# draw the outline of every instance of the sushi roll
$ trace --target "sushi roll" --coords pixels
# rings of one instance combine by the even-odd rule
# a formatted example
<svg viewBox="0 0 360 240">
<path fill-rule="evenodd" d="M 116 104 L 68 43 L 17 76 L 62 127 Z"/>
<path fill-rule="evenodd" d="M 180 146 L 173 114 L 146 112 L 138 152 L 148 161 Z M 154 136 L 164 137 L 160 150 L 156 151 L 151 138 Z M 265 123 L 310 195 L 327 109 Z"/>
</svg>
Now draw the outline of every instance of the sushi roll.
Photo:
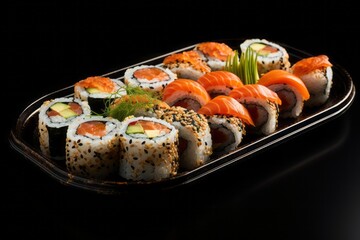
<svg viewBox="0 0 360 240">
<path fill-rule="evenodd" d="M 137 66 L 132 68 L 127 69 L 124 74 L 124 83 L 130 86 L 135 87 L 139 87 L 147 91 L 152 92 L 156 94 L 160 94 L 165 87 L 167 85 L 176 79 L 177 75 L 170 70 L 166 68 L 159 66 L 146 65 Z"/>
<path fill-rule="evenodd" d="M 163 60 L 163 66 L 169 69 L 176 74 L 178 78 L 184 78 L 189 79 L 196 80 L 205 73 L 209 72 L 212 70 L 197 51 L 193 50 L 183 52 L 179 53 L 175 53 L 165 57 Z"/>
<path fill-rule="evenodd" d="M 245 130 L 245 126 L 253 126 L 254 124 L 249 113 L 245 107 L 240 103 L 233 98 L 229 96 L 223 95 L 219 95 L 211 100 L 201 108 L 198 111 L 198 113 L 203 115 L 207 118 L 211 131 L 212 140 L 213 144 L 213 151 L 216 153 L 227 153 L 237 148 L 240 144 L 246 132 Z"/>
<path fill-rule="evenodd" d="M 198 79 L 197 82 L 201 84 L 209 94 L 212 99 L 218 95 L 228 95 L 231 90 L 238 87 L 243 86 L 243 83 L 239 77 L 233 73 L 229 71 L 220 70 L 218 71 L 214 71 L 205 74 Z"/>
<path fill-rule="evenodd" d="M 272 42 L 265 39 L 248 39 L 243 42 L 240 45 L 241 52 L 245 52 L 248 47 L 252 48 L 257 54 L 257 64 L 258 72 L 260 76 L 265 73 L 271 70 L 278 69 L 289 71 L 291 64 L 289 60 L 289 55 L 286 49 L 278 44 Z"/>
<path fill-rule="evenodd" d="M 120 146 L 119 137 L 119 129 L 121 125 L 121 122 L 113 118 L 88 115 L 77 119 L 72 122 L 67 129 L 66 142 L 66 166 L 70 174 L 88 178 L 105 179 L 115 179 L 118 175 Z"/>
<path fill-rule="evenodd" d="M 226 115 L 216 114 L 215 115 L 207 116 L 206 117 L 211 130 L 211 135 L 213 142 L 213 149 L 214 153 L 228 153 L 233 150 L 239 147 L 245 134 L 245 126 L 243 122 L 239 118 Z"/>
<path fill-rule="evenodd" d="M 187 109 L 196 111 L 205 104 L 211 99 L 209 94 L 206 90 L 201 84 L 196 81 L 189 79 L 178 78 L 174 81 L 165 87 L 162 96 L 162 101 L 166 102 L 170 106 L 179 106 L 183 107 Z"/>
<path fill-rule="evenodd" d="M 54 159 L 55 160 L 61 160 L 65 159 L 65 142 L 68 125 L 76 119 L 85 115 L 90 115 L 90 108 L 87 102 L 71 97 L 63 97 L 44 101 L 39 110 L 38 130 L 39 134 L 39 141 L 41 152 L 45 155 Z"/>
<path fill-rule="evenodd" d="M 74 86 L 74 96 L 84 101 L 88 101 L 89 105 L 93 114 L 102 114 L 105 110 L 108 105 L 110 105 L 113 100 L 119 97 L 123 96 L 127 94 L 124 83 L 119 80 L 112 79 L 107 77 L 97 76 L 92 76 L 94 77 L 89 77 L 78 82 Z"/>
<path fill-rule="evenodd" d="M 325 103 L 329 97 L 332 85 L 333 79 L 333 75 L 332 64 L 329 60 L 328 56 L 324 55 L 318 55 L 300 60 L 294 64 L 291 68 L 291 72 L 302 80 L 306 86 L 310 94 L 310 98 L 305 102 L 305 106 L 310 107 L 314 107 L 319 106 Z"/>
<path fill-rule="evenodd" d="M 128 117 L 122 122 L 122 126 L 120 128 L 120 142 L 121 146 L 120 151 L 120 158 L 119 175 L 127 180 L 140 181 L 157 181 L 174 176 L 177 174 L 179 166 L 178 143 L 179 145 L 178 131 L 173 125 L 163 120 L 151 117 Z"/>
<path fill-rule="evenodd" d="M 281 105 L 281 100 L 275 92 L 264 86 L 259 84 L 247 84 L 241 87 L 234 89 L 228 94 L 239 102 L 243 104 L 248 111 L 253 121 L 255 126 L 248 128 L 248 132 L 251 133 L 268 135 L 274 132 L 278 125 L 279 107 L 277 106 Z"/>
<path fill-rule="evenodd" d="M 198 51 L 203 60 L 204 60 L 211 69 L 212 71 L 223 70 L 228 56 L 233 54 L 234 53 L 232 48 L 230 48 L 227 44 L 218 42 L 200 42 L 202 43 L 198 43 L 195 47 L 194 50 Z"/>
<path fill-rule="evenodd" d="M 310 97 L 309 91 L 301 79 L 293 74 L 284 70 L 271 70 L 259 78 L 258 83 L 267 87 L 271 90 L 275 92 L 281 100 L 281 104 L 279 107 L 279 118 L 296 118 L 302 113 L 304 105 L 304 101 L 307 101 Z"/>
<path fill-rule="evenodd" d="M 196 168 L 208 162 L 212 153 L 212 140 L 210 132 L 210 128 L 206 119 L 204 116 L 199 114 L 192 110 L 177 106 L 172 107 L 168 108 L 161 111 L 157 111 L 157 117 L 168 122 L 174 126 L 179 132 L 179 149 L 178 149 L 180 160 L 180 168 L 183 170 L 191 170 Z"/>
</svg>

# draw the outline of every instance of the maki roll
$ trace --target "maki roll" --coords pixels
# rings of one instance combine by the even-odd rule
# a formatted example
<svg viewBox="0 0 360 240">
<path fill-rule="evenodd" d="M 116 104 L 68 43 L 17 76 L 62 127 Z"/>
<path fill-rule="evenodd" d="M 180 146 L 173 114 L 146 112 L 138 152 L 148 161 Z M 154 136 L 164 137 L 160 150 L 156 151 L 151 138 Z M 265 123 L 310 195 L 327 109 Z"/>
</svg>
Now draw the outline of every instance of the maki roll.
<svg viewBox="0 0 360 240">
<path fill-rule="evenodd" d="M 96 114 L 102 114 L 105 110 L 108 105 L 115 99 L 119 97 L 123 96 L 127 94 L 124 83 L 119 80 L 112 79 L 107 77 L 96 76 L 92 77 L 89 77 L 74 84 L 74 96 L 84 101 L 88 101 L 90 107 L 92 112 Z"/>
<path fill-rule="evenodd" d="M 155 181 L 174 176 L 177 174 L 179 166 L 178 143 L 178 130 L 171 124 L 163 120 L 151 117 L 128 117 L 122 122 L 122 126 L 120 128 L 120 142 L 121 146 L 120 151 L 120 161 L 119 172 L 120 176 L 128 180 L 139 181 L 148 181 L 152 180 Z"/>
<path fill-rule="evenodd" d="M 41 151 L 43 154 L 56 160 L 60 160 L 64 159 L 65 155 L 65 142 L 68 125 L 72 122 L 77 118 L 90 114 L 90 108 L 87 102 L 71 97 L 63 97 L 61 98 L 57 98 L 43 102 L 39 110 L 38 130 L 39 134 L 39 142 Z"/>
<path fill-rule="evenodd" d="M 204 164 L 209 160 L 212 153 L 212 140 L 210 132 L 210 128 L 206 119 L 204 116 L 199 114 L 192 110 L 187 109 L 179 106 L 174 106 L 157 112 L 158 118 L 166 121 L 173 125 L 179 132 L 179 145 L 178 149 L 180 160 L 180 168 L 183 170 L 191 170 L 196 168 Z"/>
<path fill-rule="evenodd" d="M 260 76 L 265 73 L 271 70 L 278 69 L 289 71 L 291 65 L 289 59 L 289 55 L 286 49 L 278 44 L 272 42 L 265 39 L 248 39 L 241 43 L 240 46 L 241 52 L 246 52 L 246 49 L 249 47 L 257 53 L 257 64 L 258 72 Z"/>
<path fill-rule="evenodd" d="M 291 72 L 302 80 L 306 86 L 310 94 L 310 98 L 305 102 L 305 106 L 312 107 L 319 106 L 325 103 L 329 97 L 332 85 L 333 79 L 333 74 L 332 65 L 327 55 L 318 55 L 300 60 L 294 64 L 291 68 Z"/>
<path fill-rule="evenodd" d="M 223 70 L 226 61 L 228 56 L 233 54 L 233 49 L 224 43 L 216 42 L 200 42 L 202 43 L 198 43 L 195 47 L 194 50 L 198 51 L 203 60 L 204 60 L 211 69 L 211 71 Z"/>
<path fill-rule="evenodd" d="M 169 69 L 176 74 L 178 78 L 184 78 L 189 79 L 196 80 L 205 73 L 210 72 L 211 68 L 208 65 L 203 59 L 199 52 L 195 50 L 190 50 L 183 52 L 179 53 L 175 53 L 164 58 L 163 62 L 163 66 Z"/>
<path fill-rule="evenodd" d="M 179 78 L 174 81 L 168 85 L 163 91 L 162 100 L 170 106 L 179 106 L 183 107 L 187 109 L 196 111 L 210 100 L 210 95 L 202 85 L 196 81 L 189 79 L 185 79 Z"/>
<path fill-rule="evenodd" d="M 119 134 L 119 129 L 122 123 L 114 118 L 88 115 L 77 119 L 72 122 L 67 129 L 66 142 L 66 166 L 68 171 L 73 174 L 82 177 L 102 179 L 111 179 L 118 176 L 119 156 L 120 149 Z"/>
<path fill-rule="evenodd" d="M 213 141 L 213 151 L 216 153 L 227 153 L 235 149 L 239 146 L 242 141 L 243 137 L 246 133 L 244 124 L 239 118 L 220 114 L 216 114 L 211 116 L 206 116 L 208 122 L 211 129 L 211 134 Z"/>
<path fill-rule="evenodd" d="M 248 128 L 248 132 L 259 134 L 269 135 L 275 131 L 278 125 L 279 105 L 281 105 L 281 100 L 276 93 L 265 86 L 258 84 L 247 84 L 241 87 L 234 89 L 228 94 L 239 102 L 243 104 L 248 111 L 253 121 L 255 126 Z"/>
<path fill-rule="evenodd" d="M 291 73 L 284 70 L 271 70 L 259 78 L 258 83 L 267 87 L 271 90 L 275 92 L 281 100 L 281 104 L 279 107 L 279 118 L 296 118 L 302 113 L 304 102 L 310 98 L 310 95 L 306 86 L 300 78 Z"/>
<path fill-rule="evenodd" d="M 198 110 L 198 114 L 203 114 L 208 120 L 211 131 L 212 140 L 213 144 L 213 151 L 217 153 L 227 153 L 237 148 L 240 144 L 245 134 L 245 126 L 251 126 L 254 124 L 246 108 L 240 103 L 230 96 L 220 95 L 208 101 L 208 103 Z"/>
<path fill-rule="evenodd" d="M 170 70 L 159 66 L 143 65 L 130 68 L 127 69 L 124 74 L 124 83 L 130 86 L 135 87 L 139 87 L 147 91 L 155 93 L 160 94 L 165 87 L 167 85 L 176 79 L 177 75 Z"/>
</svg>

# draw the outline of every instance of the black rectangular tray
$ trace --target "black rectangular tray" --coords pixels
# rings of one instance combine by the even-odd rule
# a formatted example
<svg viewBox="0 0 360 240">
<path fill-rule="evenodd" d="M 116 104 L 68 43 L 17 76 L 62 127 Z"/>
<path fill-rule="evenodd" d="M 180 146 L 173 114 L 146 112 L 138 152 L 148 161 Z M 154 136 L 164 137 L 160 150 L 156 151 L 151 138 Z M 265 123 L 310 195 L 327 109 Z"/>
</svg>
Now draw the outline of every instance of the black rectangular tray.
<svg viewBox="0 0 360 240">
<path fill-rule="evenodd" d="M 247 160 L 255 154 L 269 149 L 276 144 L 279 144 L 297 135 L 313 128 L 340 115 L 350 107 L 355 97 L 355 87 L 349 74 L 343 67 L 331 60 L 333 67 L 333 84 L 329 99 L 323 106 L 312 109 L 305 108 L 300 116 L 296 119 L 284 120 L 279 120 L 279 126 L 275 132 L 266 136 L 245 136 L 240 145 L 237 149 L 229 153 L 222 155 L 212 156 L 211 161 L 202 166 L 190 171 L 179 172 L 176 176 L 159 181 L 128 181 L 121 178 L 109 181 L 105 180 L 89 179 L 72 175 L 67 171 L 64 163 L 47 157 L 42 154 L 39 147 L 37 136 L 35 130 L 37 125 L 39 108 L 45 100 L 73 95 L 73 86 L 69 86 L 65 88 L 52 92 L 36 100 L 23 110 L 10 132 L 9 139 L 11 146 L 25 157 L 62 184 L 100 193 L 105 194 L 117 194 L 132 191 L 140 191 L 154 189 L 164 189 L 173 188 L 194 181 L 222 168 L 238 162 Z M 132 65 L 102 75 L 122 80 L 124 72 L 127 68 L 144 64 L 151 65 L 161 65 L 163 58 L 173 53 L 189 50 L 194 48 L 196 44 Z M 303 58 L 312 56 L 311 54 L 282 43 L 278 43 L 286 49 L 290 56 L 290 62 L 293 63 Z M 226 43 L 234 49 L 239 50 L 239 45 L 245 39 L 224 39 L 215 41 Z"/>
</svg>

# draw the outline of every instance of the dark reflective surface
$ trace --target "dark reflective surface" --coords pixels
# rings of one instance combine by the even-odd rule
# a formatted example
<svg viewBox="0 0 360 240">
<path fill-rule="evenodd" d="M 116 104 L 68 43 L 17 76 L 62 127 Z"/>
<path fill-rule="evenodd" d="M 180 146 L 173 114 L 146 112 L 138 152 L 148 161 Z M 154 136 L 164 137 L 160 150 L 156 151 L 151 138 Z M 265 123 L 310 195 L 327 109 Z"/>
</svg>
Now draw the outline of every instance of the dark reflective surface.
<svg viewBox="0 0 360 240">
<path fill-rule="evenodd" d="M 127 233 L 137 237 L 152 236 L 161 239 L 272 239 L 335 239 L 354 240 L 360 238 L 360 151 L 358 110 L 360 106 L 357 93 L 354 103 L 343 115 L 255 156 L 249 161 L 223 169 L 187 185 L 171 190 L 126 194 L 115 196 L 98 194 L 59 184 L 20 154 L 10 148 L 8 139 L 9 127 L 2 137 L 4 153 L 1 163 L 2 196 L 1 215 L 5 222 L 2 233 L 15 237 L 24 234 L 35 237 L 94 239 L 118 239 Z M 282 42 L 314 54 L 326 53 L 350 73 L 357 89 L 360 89 L 357 59 L 359 48 L 354 33 L 360 31 L 354 20 L 353 7 L 344 1 L 335 5 L 331 3 L 312 4 L 314 11 L 309 12 L 305 4 L 297 7 L 297 11 L 291 11 L 295 6 L 273 3 L 274 10 L 282 8 L 284 20 L 280 25 L 282 30 L 270 24 L 271 30 L 263 24 L 267 20 L 255 19 L 250 26 L 237 18 L 250 19 L 253 15 L 245 11 L 241 11 L 226 3 L 222 9 L 208 7 L 206 12 L 201 10 L 207 3 L 193 3 L 176 8 L 172 17 L 149 13 L 146 9 L 158 9 L 162 4 L 150 3 L 114 7 L 104 3 L 93 3 L 75 2 L 67 6 L 51 1 L 45 4 L 16 2 L 7 5 L 7 26 L 5 34 L 10 42 L 2 47 L 7 54 L 8 70 L 5 95 L 6 125 L 12 126 L 23 109 L 36 99 L 52 91 L 63 88 L 86 76 L 101 74 L 203 40 L 233 37 L 262 37 Z M 164 20 L 172 22 L 180 13 L 185 16 L 182 23 L 188 31 L 164 27 Z M 211 17 L 204 25 L 201 20 L 207 19 L 207 14 L 215 10 L 222 19 L 229 15 L 228 21 L 237 25 L 221 23 Z M 124 16 L 124 12 L 144 12 L 138 20 L 144 24 L 135 23 Z M 257 2 L 250 6 L 259 10 L 264 6 Z M 170 1 L 164 5 L 166 10 L 173 7 Z"/>
</svg>

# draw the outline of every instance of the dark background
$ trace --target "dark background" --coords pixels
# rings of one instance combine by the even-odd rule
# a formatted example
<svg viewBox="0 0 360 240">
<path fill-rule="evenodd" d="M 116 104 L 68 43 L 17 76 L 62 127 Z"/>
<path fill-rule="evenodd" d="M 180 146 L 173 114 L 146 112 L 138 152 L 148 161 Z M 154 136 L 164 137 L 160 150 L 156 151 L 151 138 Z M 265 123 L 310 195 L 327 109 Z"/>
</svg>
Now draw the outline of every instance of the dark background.
<svg viewBox="0 0 360 240">
<path fill-rule="evenodd" d="M 2 189 L 0 215 L 3 220 L 0 228 L 1 235 L 9 234 L 12 238 L 20 236 L 57 239 L 120 239 L 125 235 L 163 239 L 328 239 L 354 240 L 360 239 L 360 147 L 357 111 L 359 105 L 358 96 L 349 110 L 335 119 L 257 155 L 246 163 L 232 165 L 187 185 L 171 190 L 143 192 L 115 195 L 104 195 L 62 185 L 10 147 L 8 139 L 10 130 L 25 107 L 45 94 L 68 86 L 88 76 L 102 74 L 202 41 L 232 38 L 264 38 L 289 45 L 313 54 L 327 54 L 331 61 L 345 68 L 351 76 L 356 87 L 360 87 L 358 83 L 359 29 L 357 22 L 357 8 L 347 1 L 305 1 L 300 2 L 284 1 L 240 1 L 236 4 L 226 1 L 185 1 L 119 1 L 118 6 L 104 1 L 76 1 L 66 4 L 61 1 L 7 1 L 4 13 L 5 19 L 1 37 L 6 41 L 1 46 L 1 52 L 5 54 L 3 101 L 5 108 L 3 116 L 7 126 L 2 138 L 4 154 L 1 158 L 1 185 Z"/>
</svg>

